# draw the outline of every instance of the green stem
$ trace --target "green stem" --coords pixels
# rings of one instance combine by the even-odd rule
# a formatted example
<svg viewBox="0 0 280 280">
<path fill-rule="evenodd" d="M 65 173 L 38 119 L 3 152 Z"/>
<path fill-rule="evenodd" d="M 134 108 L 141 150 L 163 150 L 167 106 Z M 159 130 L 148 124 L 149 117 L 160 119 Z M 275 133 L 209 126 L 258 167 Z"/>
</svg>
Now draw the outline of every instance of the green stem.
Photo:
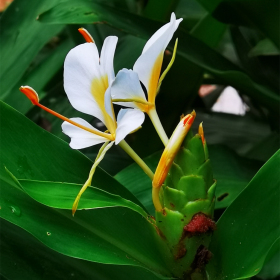
<svg viewBox="0 0 280 280">
<path fill-rule="evenodd" d="M 166 146 L 169 140 L 161 123 L 155 108 L 148 110 L 148 114 L 156 130 L 164 145 Z"/>
<path fill-rule="evenodd" d="M 153 180 L 154 174 L 151 170 L 145 163 L 135 152 L 127 143 L 125 140 L 122 140 L 118 145 L 136 162 L 149 177 L 152 181 Z"/>
</svg>

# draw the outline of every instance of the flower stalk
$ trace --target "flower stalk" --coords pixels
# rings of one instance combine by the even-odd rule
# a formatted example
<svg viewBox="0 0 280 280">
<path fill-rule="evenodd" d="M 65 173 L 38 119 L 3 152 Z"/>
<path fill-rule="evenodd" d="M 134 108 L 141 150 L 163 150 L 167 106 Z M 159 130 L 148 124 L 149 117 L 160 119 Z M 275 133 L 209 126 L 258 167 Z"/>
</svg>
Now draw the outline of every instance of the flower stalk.
<svg viewBox="0 0 280 280">
<path fill-rule="evenodd" d="M 160 138 L 164 145 L 165 146 L 167 146 L 169 140 L 167 135 L 164 129 L 157 113 L 155 108 L 151 109 L 147 112 Z"/>
<path fill-rule="evenodd" d="M 122 140 L 119 144 L 120 147 L 135 161 L 148 176 L 152 181 L 154 177 L 154 173 L 151 170 L 141 158 L 135 152 L 127 143 L 125 140 Z"/>
</svg>

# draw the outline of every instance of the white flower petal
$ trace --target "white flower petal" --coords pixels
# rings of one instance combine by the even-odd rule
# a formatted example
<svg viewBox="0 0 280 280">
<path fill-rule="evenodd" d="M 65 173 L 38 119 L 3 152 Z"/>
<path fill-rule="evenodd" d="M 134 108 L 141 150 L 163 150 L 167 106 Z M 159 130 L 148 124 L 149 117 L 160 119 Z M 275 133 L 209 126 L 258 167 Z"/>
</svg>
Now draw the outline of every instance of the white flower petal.
<svg viewBox="0 0 280 280">
<path fill-rule="evenodd" d="M 97 48 L 94 43 L 84 43 L 72 49 L 67 55 L 64 64 L 64 88 L 69 100 L 71 104 L 75 109 L 79 111 L 96 117 L 104 123 L 105 123 L 103 113 L 94 97 L 92 93 L 92 88 L 93 80 L 97 81 L 101 79 L 100 67 L 99 62 L 99 56 Z"/>
<path fill-rule="evenodd" d="M 109 87 L 106 91 L 104 99 L 105 101 L 105 109 L 109 116 L 111 117 L 112 121 L 116 122 L 115 121 L 115 116 L 112 102 L 111 93 L 111 88 L 109 85 Z"/>
<path fill-rule="evenodd" d="M 108 84 L 110 85 L 114 79 L 115 77 L 113 65 L 113 60 L 117 42 L 118 41 L 118 37 L 114 36 L 110 36 L 106 38 L 103 44 L 100 57 L 100 63 L 101 67 L 102 75 L 106 75 L 107 73 L 108 79 Z"/>
<path fill-rule="evenodd" d="M 137 73 L 131 70 L 125 69 L 121 69 L 118 73 L 115 79 L 112 84 L 111 89 L 111 93 L 112 99 L 136 99 L 145 102 L 147 101 L 139 80 Z M 137 103 L 129 102 L 114 102 L 117 104 L 127 107 L 138 108 Z"/>
<path fill-rule="evenodd" d="M 121 109 L 117 117 L 117 124 L 118 124 L 116 132 L 116 137 L 115 141 L 116 145 L 121 141 L 130 133 L 140 127 L 144 121 L 145 116 L 144 113 L 137 109 Z"/>
<path fill-rule="evenodd" d="M 142 53 L 146 52 L 161 36 L 165 33 L 170 26 L 170 24 L 174 24 L 175 22 L 175 32 L 178 27 L 180 23 L 183 19 L 182 18 L 177 20 L 176 19 L 176 18 L 174 11 L 171 15 L 170 20 L 170 22 L 166 24 L 156 31 L 152 36 L 147 42 L 144 47 Z"/>
<path fill-rule="evenodd" d="M 62 125 L 62 131 L 71 138 L 70 147 L 73 149 L 81 149 L 95 145 L 101 143 L 108 141 L 108 139 L 104 137 L 91 133 L 83 129 L 73 125 L 67 122 L 63 122 Z M 70 119 L 74 121 L 77 123 L 93 130 L 99 131 L 96 129 L 86 121 L 80 118 L 72 118 Z"/>
<path fill-rule="evenodd" d="M 165 25 L 158 30 L 148 41 L 145 46 L 141 55 L 137 60 L 134 65 L 133 70 L 137 72 L 140 80 L 145 86 L 147 90 L 148 94 L 148 101 L 154 103 L 156 94 L 157 87 L 161 69 L 164 51 L 172 38 L 174 33 L 177 30 L 179 23 L 183 20 L 181 19 L 176 20 L 174 12 L 172 13 L 170 22 Z"/>
</svg>

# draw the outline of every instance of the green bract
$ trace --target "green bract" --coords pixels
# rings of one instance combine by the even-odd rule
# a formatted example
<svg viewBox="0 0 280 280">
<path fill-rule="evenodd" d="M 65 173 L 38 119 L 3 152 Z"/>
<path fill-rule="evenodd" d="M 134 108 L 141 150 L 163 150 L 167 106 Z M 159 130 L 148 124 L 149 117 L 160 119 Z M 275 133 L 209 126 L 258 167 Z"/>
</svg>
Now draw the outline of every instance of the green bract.
<svg viewBox="0 0 280 280">
<path fill-rule="evenodd" d="M 160 197 L 161 203 L 164 208 L 162 212 L 156 212 L 156 223 L 163 237 L 166 241 L 175 259 L 175 264 L 173 274 L 177 276 L 189 275 L 193 273 L 203 273 L 203 267 L 210 257 L 210 253 L 206 250 L 209 244 L 213 229 L 215 228 L 214 223 L 210 220 L 213 216 L 215 201 L 215 193 L 216 183 L 213 179 L 211 163 L 208 157 L 208 152 L 206 143 L 203 145 L 201 137 L 198 133 L 193 137 L 191 130 L 187 135 L 175 159 L 163 186 L 160 192 Z M 194 223 L 195 228 L 189 232 L 189 227 Z M 196 218 L 201 219 L 197 229 L 196 222 Z M 205 256 L 199 257 L 202 251 L 204 251 Z"/>
</svg>

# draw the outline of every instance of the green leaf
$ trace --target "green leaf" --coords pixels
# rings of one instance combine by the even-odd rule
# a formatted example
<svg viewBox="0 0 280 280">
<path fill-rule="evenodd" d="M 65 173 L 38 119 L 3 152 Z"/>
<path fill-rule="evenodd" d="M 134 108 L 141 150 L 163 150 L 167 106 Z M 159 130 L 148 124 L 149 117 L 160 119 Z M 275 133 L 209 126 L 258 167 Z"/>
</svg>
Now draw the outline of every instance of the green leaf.
<svg viewBox="0 0 280 280">
<path fill-rule="evenodd" d="M 179 39 L 178 50 L 178 54 L 207 71 L 211 74 L 219 78 L 236 88 L 245 92 L 250 96 L 262 104 L 268 107 L 275 112 L 277 112 L 280 104 L 280 98 L 277 93 L 273 91 L 269 88 L 254 81 L 238 67 L 206 45 L 183 30 L 179 28 L 176 35 Z M 128 33 L 147 39 L 163 24 L 159 22 L 107 6 L 102 4 L 92 3 L 92 1 L 84 0 L 75 1 L 67 1 L 47 11 L 40 16 L 40 20 L 45 23 L 55 24 L 70 23 L 81 23 L 104 22 L 116 28 Z"/>
<path fill-rule="evenodd" d="M 24 114 L 33 106 L 29 99 L 23 94 L 19 91 L 19 87 L 23 85 L 28 85 L 32 87 L 36 90 L 41 100 L 46 94 L 43 89 L 50 80 L 62 66 L 66 55 L 69 50 L 74 46 L 72 40 L 68 39 L 63 42 L 44 58 L 42 62 L 37 65 L 29 72 L 25 74 L 15 86 L 11 89 L 7 95 L 2 101 L 8 104 L 20 112 Z"/>
<path fill-rule="evenodd" d="M 168 275 L 164 262 L 161 258 L 160 250 L 166 251 L 165 247 L 151 222 L 144 218 L 136 212 L 124 207 L 105 208 L 83 211 L 79 211 L 73 219 L 69 210 L 56 210 L 40 204 L 32 199 L 19 188 L 10 183 L 10 177 L 1 165 L 0 175 L 2 180 L 1 185 L 1 217 L 23 228 L 49 247 L 66 255 L 97 262 L 142 266 L 151 270 Z M 69 148 L 66 143 L 38 127 L 22 115 L 1 102 L 0 105 L 1 119 L 5 120 L 1 126 L 1 157 L 1 162 L 18 178 L 45 180 L 58 180 L 62 182 L 68 181 L 78 183 L 84 183 L 92 163 L 80 153 Z M 134 202 L 139 203 L 132 194 L 111 177 L 99 168 L 96 172 L 92 184 L 99 188 L 121 196 Z M 165 251 L 164 257 L 169 255 Z"/>
<path fill-rule="evenodd" d="M 276 132 L 273 132 L 268 135 L 258 143 L 252 147 L 251 148 L 250 150 L 246 152 L 246 157 L 259 160 L 264 161 L 268 160 L 280 147 L 280 134 L 275 131 Z"/>
<path fill-rule="evenodd" d="M 32 198 L 38 202 L 47 206 L 55 208 L 71 210 L 75 199 L 77 195 L 82 187 L 82 185 L 64 183 L 54 182 L 31 181 L 29 180 L 19 180 L 18 182 L 24 191 Z M 82 196 L 79 202 L 78 209 L 76 210 L 86 209 L 90 209 L 110 207 L 126 207 L 135 211 L 142 215 L 143 217 L 147 218 L 147 215 L 143 209 L 137 205 L 128 200 L 126 200 L 121 197 L 117 195 L 113 195 L 109 193 L 94 187 L 89 187 Z"/>
<path fill-rule="evenodd" d="M 226 30 L 227 26 L 227 25 L 224 24 L 219 22 L 215 19 L 209 14 L 206 14 L 194 27 L 190 32 L 190 34 L 204 43 L 213 48 L 217 46 Z"/>
<path fill-rule="evenodd" d="M 273 66 L 273 64 L 269 63 L 268 57 L 264 58 L 256 57 L 251 57 L 248 55 L 250 51 L 254 45 L 256 40 L 252 39 L 253 35 L 257 37 L 256 32 L 240 27 L 232 26 L 230 27 L 232 42 L 234 43 L 234 47 L 240 63 L 247 73 L 255 80 L 272 88 L 276 91 L 278 91 L 280 82 L 279 75 L 279 70 Z M 255 70 L 258 69 L 258 71 Z"/>
<path fill-rule="evenodd" d="M 177 36 L 179 37 L 178 53 L 183 57 L 199 66 L 211 74 L 222 80 L 226 84 L 228 84 L 245 93 L 249 96 L 263 105 L 268 107 L 272 110 L 276 112 L 278 110 L 275 105 L 276 103 L 279 108 L 280 99 L 277 93 L 273 91 L 269 88 L 255 81 L 238 67 L 222 56 L 217 52 L 207 46 L 193 37 L 182 32 L 178 32 Z"/>
<path fill-rule="evenodd" d="M 215 207 L 216 209 L 228 207 L 236 198 L 254 176 L 261 166 L 261 162 L 246 159 L 239 156 L 229 149 L 224 146 L 218 145 L 210 145 L 209 148 L 209 156 L 211 160 L 213 171 L 214 178 L 217 180 L 216 195 L 216 202 Z"/>
<path fill-rule="evenodd" d="M 279 28 L 277 28 L 278 24 L 279 14 L 279 2 L 274 0 L 268 2 L 261 0 L 216 0 L 212 1 L 202 0 L 198 0 L 199 3 L 219 20 L 225 23 L 238 25 L 242 25 L 254 27 L 260 30 L 264 34 L 271 39 L 279 48 Z"/>
<path fill-rule="evenodd" d="M 59 210 L 42 205 L 31 198 L 21 190 L 10 185 L 5 182 L 1 182 L 1 196 L 0 200 L 1 210 L 0 214 L 2 218 L 24 229 L 53 250 L 68 256 L 95 262 L 110 264 L 140 266 L 155 272 L 168 275 L 169 273 L 161 256 L 161 249 L 164 253 L 164 243 L 157 233 L 152 223 L 136 212 L 127 208 L 122 207 L 106 208 L 79 211 L 73 219 L 70 210 Z"/>
<path fill-rule="evenodd" d="M 231 204 L 238 195 L 245 187 L 260 167 L 260 163 L 252 160 L 247 160 L 238 156 L 228 148 L 220 145 L 212 145 L 208 146 L 210 159 L 212 164 L 214 177 L 217 181 L 216 195 L 217 199 L 215 207 L 218 208 L 224 208 Z M 114 177 L 135 195 L 140 200 L 150 213 L 154 213 L 154 207 L 151 198 L 151 193 L 152 189 L 151 182 L 140 168 L 135 164 L 133 164 L 124 169 Z M 144 159 L 147 165 L 153 170 L 155 170 L 159 161 L 162 152 L 160 151 Z M 134 177 L 130 177 L 132 173 Z"/>
<path fill-rule="evenodd" d="M 266 39 L 262 39 L 264 40 L 259 41 L 256 46 L 253 47 L 248 54 L 249 57 L 258 56 L 264 56 L 279 55 L 280 53 L 279 51 L 271 41 L 272 40 Z"/>
<path fill-rule="evenodd" d="M 133 279 L 138 280 L 155 280 L 159 278 L 152 273 L 140 267 L 127 266 L 107 265 L 85 261 L 80 259 L 68 257 L 53 250 L 41 243 L 30 234 L 22 229 L 2 219 L 1 220 L 0 242 L 1 260 L 1 269 L 0 274 L 4 279 L 19 280 L 25 279 L 34 280 L 43 280 L 56 279 L 65 280 L 74 279 L 72 280 L 88 279 L 109 280 L 114 279 L 129 280 Z"/>
<path fill-rule="evenodd" d="M 182 16 L 183 20 L 180 25 L 187 30 L 191 30 L 205 15 L 207 13 L 203 7 L 195 0 L 189 0 L 185 1 L 179 1 L 178 5 L 174 11 L 177 17 L 181 18 Z"/>
<path fill-rule="evenodd" d="M 280 160 L 280 149 L 260 170 L 236 199 L 225 211 L 217 223 L 217 229 L 214 233 L 210 247 L 210 251 L 215 255 L 208 266 L 208 271 L 211 279 L 244 279 L 255 275 L 261 270 L 268 252 L 273 244 L 280 235 L 280 216 L 276 214 L 279 210 L 280 184 L 279 170 Z"/>
<path fill-rule="evenodd" d="M 0 116 L 2 120 L 0 130 L 1 137 L 0 148 L 0 159 L 1 163 L 0 168 L 0 179 L 11 181 L 4 167 L 5 166 L 17 179 L 27 179 L 34 180 L 67 182 L 72 183 L 83 184 L 87 178 L 93 163 L 77 150 L 72 150 L 67 143 L 61 140 L 39 127 L 22 115 L 4 103 L 0 101 Z M 129 191 L 100 168 L 97 168 L 93 178 L 92 185 L 98 188 L 120 196 L 138 204 L 139 202 Z"/>
<path fill-rule="evenodd" d="M 178 4 L 179 0 L 149 0 L 147 3 L 143 12 L 144 15 L 150 18 L 160 20 L 169 20 L 171 14 L 174 10 Z"/>
<path fill-rule="evenodd" d="M 138 33 L 142 37 L 145 33 L 147 37 L 151 32 L 146 27 L 149 22 L 154 22 L 153 20 L 130 13 L 124 10 L 119 9 L 116 7 L 112 7 L 103 3 L 101 1 L 97 1 L 93 2 L 89 0 L 71 1 L 68 0 L 58 4 L 56 6 L 43 13 L 39 17 L 39 21 L 46 23 L 55 24 L 62 24 L 62 22 L 69 24 L 91 24 L 95 22 L 102 22 L 114 27 L 122 31 L 133 34 Z M 142 28 L 140 25 L 143 24 L 143 18 L 146 22 Z M 161 24 L 157 22 L 157 27 L 160 27 Z"/>
<path fill-rule="evenodd" d="M 254 147 L 259 145 L 261 143 L 266 144 L 266 148 L 273 143 L 276 144 L 271 147 L 269 147 L 272 153 L 268 158 L 262 159 L 259 155 L 258 147 L 252 151 L 253 156 L 250 158 L 266 161 L 280 148 L 279 143 L 276 146 L 277 138 L 273 137 L 273 142 L 268 140 L 273 136 L 269 124 L 262 119 L 254 117 L 251 113 L 247 113 L 243 116 L 224 113 L 216 112 L 210 112 L 197 111 L 197 115 L 193 127 L 198 127 L 199 123 L 203 121 L 204 132 L 208 145 L 215 144 L 221 144 L 230 148 L 240 155 L 244 155 Z"/>
<path fill-rule="evenodd" d="M 152 185 L 151 181 L 144 172 L 137 164 L 134 163 L 129 166 L 118 173 L 114 178 L 117 180 L 135 195 L 152 215 L 154 214 L 154 206 L 152 200 Z M 155 171 L 161 155 L 162 151 L 160 151 L 144 159 L 145 163 L 150 167 L 152 171 Z M 133 174 L 133 176 L 130 175 Z"/>
<path fill-rule="evenodd" d="M 265 264 L 262 269 L 260 273 L 258 275 L 259 278 L 264 279 L 271 279 L 275 278 L 280 275 L 280 269 L 279 265 L 280 261 L 280 236 L 274 243 L 266 257 Z"/>
<path fill-rule="evenodd" d="M 42 47 L 55 35 L 61 31 L 64 27 L 63 25 L 59 25 L 51 26 L 42 24 L 36 20 L 37 16 L 45 10 L 50 9 L 57 1 L 53 0 L 49 1 L 39 1 L 33 0 L 27 1 L 15 0 L 8 8 L 0 18 L 1 31 L 0 34 L 1 48 L 0 57 L 1 65 L 0 69 L 1 89 L 1 98 L 7 96 L 9 92 L 16 84 L 18 82 L 33 59 Z"/>
<path fill-rule="evenodd" d="M 268 2 L 263 0 L 228 0 L 224 1 L 220 1 L 220 3 L 217 7 L 213 12 L 213 16 L 217 18 L 220 21 L 230 24 L 247 26 L 252 27 L 258 29 L 262 33 L 268 38 L 271 39 L 278 48 L 280 47 L 279 26 L 278 27 L 279 19 L 279 1 L 273 0 Z"/>
</svg>

